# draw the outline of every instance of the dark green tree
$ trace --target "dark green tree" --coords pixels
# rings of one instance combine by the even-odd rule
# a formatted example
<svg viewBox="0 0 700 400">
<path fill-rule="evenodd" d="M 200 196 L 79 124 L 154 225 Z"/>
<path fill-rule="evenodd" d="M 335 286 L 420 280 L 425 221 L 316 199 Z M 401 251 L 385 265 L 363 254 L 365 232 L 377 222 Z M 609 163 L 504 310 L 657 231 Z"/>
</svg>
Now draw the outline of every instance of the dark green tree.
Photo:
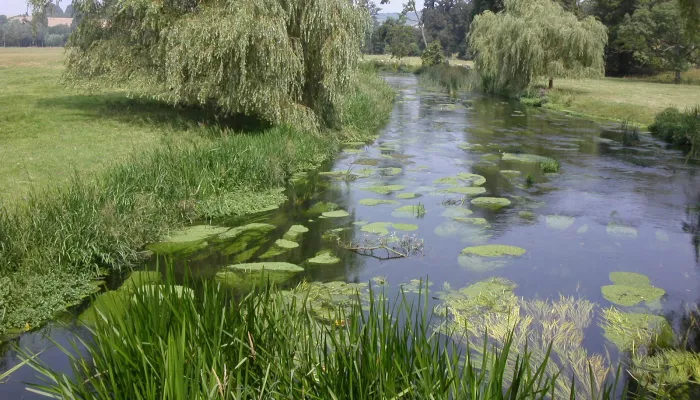
<svg viewBox="0 0 700 400">
<path fill-rule="evenodd" d="M 391 29 L 388 33 L 388 44 L 389 52 L 393 58 L 400 60 L 418 51 L 418 47 L 414 40 L 414 29 L 410 26 L 406 25 L 402 20 L 400 22 L 392 25 Z"/>
<path fill-rule="evenodd" d="M 421 56 L 422 63 L 422 67 L 428 67 L 440 65 L 444 64 L 447 61 L 444 55 L 442 46 L 439 41 L 433 41 L 426 49 Z"/>
<path fill-rule="evenodd" d="M 591 14 L 600 20 L 608 29 L 608 42 L 605 52 L 605 59 L 606 63 L 605 67 L 606 75 L 622 76 L 631 74 L 637 71 L 634 57 L 631 52 L 622 48 L 618 39 L 618 35 L 619 27 L 622 23 L 626 15 L 632 15 L 639 4 L 640 0 L 591 0 L 589 5 Z"/>
<path fill-rule="evenodd" d="M 642 66 L 649 67 L 655 71 L 673 71 L 675 83 L 681 83 L 681 74 L 695 64 L 700 62 L 700 39 L 692 32 L 686 32 L 687 25 L 683 21 L 682 11 L 677 0 L 667 0 L 659 2 L 644 2 L 631 16 L 627 14 L 618 29 L 618 43 L 621 48 L 633 54 L 635 60 Z"/>
</svg>

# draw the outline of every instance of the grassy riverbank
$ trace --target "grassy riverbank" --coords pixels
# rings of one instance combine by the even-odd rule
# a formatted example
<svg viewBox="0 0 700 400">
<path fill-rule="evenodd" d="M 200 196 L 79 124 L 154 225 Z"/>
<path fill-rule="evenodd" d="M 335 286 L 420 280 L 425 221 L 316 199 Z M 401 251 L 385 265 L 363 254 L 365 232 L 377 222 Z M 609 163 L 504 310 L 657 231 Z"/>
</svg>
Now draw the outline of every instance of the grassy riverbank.
<svg viewBox="0 0 700 400">
<path fill-rule="evenodd" d="M 682 110 L 700 104 L 700 91 L 697 85 L 680 85 L 646 82 L 639 79 L 623 78 L 607 78 L 596 80 L 555 80 L 555 88 L 547 93 L 548 102 L 544 107 L 570 112 L 584 116 L 622 121 L 629 120 L 634 123 L 646 126 L 654 122 L 654 116 L 669 107 L 676 107 Z"/>
<path fill-rule="evenodd" d="M 58 312 L 79 301 L 94 290 L 93 280 L 113 270 L 127 267 L 139 262 L 143 245 L 157 239 L 169 229 L 207 215 L 207 203 L 231 203 L 231 212 L 242 213 L 260 208 L 280 199 L 274 193 L 294 172 L 315 168 L 334 155 L 340 142 L 346 140 L 370 140 L 390 115 L 393 92 L 378 76 L 363 74 L 341 104 L 342 131 L 306 132 L 286 125 L 252 132 L 243 128 L 233 129 L 198 109 L 176 110 L 152 101 L 128 99 L 121 93 L 69 93 L 57 83 L 61 72 L 59 58 L 42 64 L 35 52 L 45 49 L 28 50 L 31 61 L 23 61 L 19 54 L 3 67 L 0 79 L 11 88 L 2 98 L 3 167 L 0 171 L 4 206 L 0 214 L 0 334 L 17 329 L 30 329 L 45 322 Z M 241 197 L 247 199 L 243 208 L 238 204 Z"/>
</svg>

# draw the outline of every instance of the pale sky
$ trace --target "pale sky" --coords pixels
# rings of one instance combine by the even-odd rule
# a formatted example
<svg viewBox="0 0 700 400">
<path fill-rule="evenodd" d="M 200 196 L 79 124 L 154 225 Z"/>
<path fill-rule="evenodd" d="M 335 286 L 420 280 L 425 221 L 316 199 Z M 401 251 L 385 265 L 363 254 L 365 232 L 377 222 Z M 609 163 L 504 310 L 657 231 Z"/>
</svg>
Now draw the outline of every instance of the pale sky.
<svg viewBox="0 0 700 400">
<path fill-rule="evenodd" d="M 0 0 L 0 15 L 14 16 L 15 15 L 22 14 L 27 11 L 26 0 Z M 402 9 L 402 3 L 406 0 L 391 0 L 391 4 L 380 5 L 381 9 L 381 12 L 400 12 Z M 72 2 L 68 0 L 60 1 L 61 8 L 63 9 Z"/>
<path fill-rule="evenodd" d="M 15 15 L 23 14 L 27 11 L 27 7 L 26 0 L 0 0 L 0 15 L 14 16 Z M 65 2 L 61 2 L 62 4 Z"/>
</svg>

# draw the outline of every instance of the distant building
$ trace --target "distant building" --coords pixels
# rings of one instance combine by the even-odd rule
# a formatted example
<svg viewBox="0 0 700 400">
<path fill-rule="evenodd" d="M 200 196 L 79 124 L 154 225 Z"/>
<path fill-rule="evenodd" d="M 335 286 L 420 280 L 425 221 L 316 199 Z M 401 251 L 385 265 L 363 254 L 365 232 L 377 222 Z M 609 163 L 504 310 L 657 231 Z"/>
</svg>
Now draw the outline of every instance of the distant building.
<svg viewBox="0 0 700 400">
<path fill-rule="evenodd" d="M 64 18 L 49 17 L 47 20 L 47 27 L 54 27 L 60 25 L 64 25 L 71 26 L 73 18 Z M 16 20 L 22 23 L 31 23 L 33 17 L 29 16 L 18 15 L 20 16 L 15 16 L 8 18 L 8 21 L 12 21 Z"/>
</svg>

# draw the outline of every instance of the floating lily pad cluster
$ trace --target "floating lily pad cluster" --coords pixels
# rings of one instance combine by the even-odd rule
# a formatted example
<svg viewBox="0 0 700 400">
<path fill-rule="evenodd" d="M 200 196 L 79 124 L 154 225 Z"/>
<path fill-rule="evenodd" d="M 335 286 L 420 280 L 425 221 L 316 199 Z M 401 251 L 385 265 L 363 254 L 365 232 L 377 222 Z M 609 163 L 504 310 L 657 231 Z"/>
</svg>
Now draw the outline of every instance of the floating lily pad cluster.
<svg viewBox="0 0 700 400">
<path fill-rule="evenodd" d="M 310 217 L 316 217 L 320 215 L 325 212 L 334 211 L 338 209 L 339 207 L 336 203 L 322 201 L 315 204 L 305 211 L 305 216 Z"/>
<path fill-rule="evenodd" d="M 359 204 L 367 206 L 389 205 L 397 205 L 401 203 L 395 200 L 383 199 L 360 199 Z"/>
<path fill-rule="evenodd" d="M 341 260 L 337 257 L 329 250 L 322 250 L 315 255 L 315 257 L 308 259 L 307 263 L 318 265 L 330 265 L 339 263 Z"/>
<path fill-rule="evenodd" d="M 613 221 L 608 224 L 606 231 L 610 236 L 623 239 L 635 239 L 638 234 L 636 228 Z"/>
<path fill-rule="evenodd" d="M 357 296 L 364 302 L 369 301 L 368 283 L 350 283 L 336 281 L 332 282 L 304 282 L 294 289 L 281 292 L 282 296 L 289 302 L 294 304 L 298 307 L 305 307 L 317 318 L 323 322 L 342 324 L 339 318 L 350 313 L 352 307 Z"/>
<path fill-rule="evenodd" d="M 609 276 L 614 285 L 607 285 L 602 287 L 602 294 L 608 301 L 621 306 L 633 306 L 642 302 L 650 303 L 660 299 L 666 293 L 663 289 L 652 286 L 648 277 L 641 274 L 629 272 L 612 272 Z"/>
<path fill-rule="evenodd" d="M 385 185 L 381 186 L 373 186 L 364 188 L 364 190 L 370 191 L 379 194 L 390 194 L 393 192 L 399 191 L 403 190 L 406 187 L 402 185 Z"/>
<path fill-rule="evenodd" d="M 549 215 L 545 217 L 545 221 L 548 227 L 557 230 L 565 230 L 572 226 L 575 221 L 574 217 L 559 215 Z"/>
<path fill-rule="evenodd" d="M 511 200 L 505 198 L 491 197 L 479 197 L 471 200 L 471 204 L 475 206 L 490 209 L 497 210 L 504 207 L 511 205 Z"/>
</svg>

